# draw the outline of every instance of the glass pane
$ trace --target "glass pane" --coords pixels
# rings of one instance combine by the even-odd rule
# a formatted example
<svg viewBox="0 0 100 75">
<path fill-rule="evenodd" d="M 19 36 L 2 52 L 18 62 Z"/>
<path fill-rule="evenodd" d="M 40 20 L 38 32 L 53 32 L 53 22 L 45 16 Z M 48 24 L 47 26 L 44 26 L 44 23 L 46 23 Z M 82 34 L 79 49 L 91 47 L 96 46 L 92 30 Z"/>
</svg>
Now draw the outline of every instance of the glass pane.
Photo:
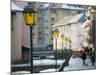
<svg viewBox="0 0 100 75">
<path fill-rule="evenodd" d="M 27 23 L 30 25 L 36 24 L 35 23 L 34 13 L 28 13 L 26 14 L 27 16 Z"/>
<path fill-rule="evenodd" d="M 58 38 L 59 34 L 58 32 L 54 32 L 53 36 L 54 34 L 54 38 Z"/>
</svg>

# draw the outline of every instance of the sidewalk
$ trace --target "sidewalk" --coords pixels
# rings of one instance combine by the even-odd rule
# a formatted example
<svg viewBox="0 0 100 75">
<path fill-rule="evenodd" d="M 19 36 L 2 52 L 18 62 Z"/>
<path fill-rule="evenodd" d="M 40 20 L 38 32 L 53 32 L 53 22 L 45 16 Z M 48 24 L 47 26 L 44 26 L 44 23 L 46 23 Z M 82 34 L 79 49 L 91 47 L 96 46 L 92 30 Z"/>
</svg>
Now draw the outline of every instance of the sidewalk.
<svg viewBox="0 0 100 75">
<path fill-rule="evenodd" d="M 86 62 L 86 66 L 83 66 L 82 61 L 82 59 L 78 57 L 76 58 L 71 57 L 69 61 L 69 66 L 66 66 L 64 69 L 64 71 L 68 71 L 81 70 L 89 70 L 96 69 L 96 63 L 93 67 L 91 62 L 89 57 L 88 59 L 87 57 Z"/>
<path fill-rule="evenodd" d="M 83 66 L 82 61 L 82 59 L 78 57 L 74 57 L 73 59 L 73 56 L 72 56 L 69 61 L 69 66 L 65 66 L 63 70 L 64 71 L 74 71 L 78 70 L 76 71 L 81 70 L 91 70 L 96 69 L 96 63 L 93 67 L 92 65 L 89 58 L 86 59 L 86 62 L 87 66 Z M 46 60 L 36 60 L 34 64 L 37 65 L 41 66 L 42 65 L 50 65 L 48 66 L 53 65 L 55 65 L 55 60 L 50 60 L 44 59 Z M 45 69 L 40 71 L 40 73 L 43 72 L 54 72 L 57 70 L 54 68 L 48 68 L 50 69 Z M 31 72 L 27 71 L 17 71 L 19 72 L 14 72 L 11 74 L 16 75 L 22 74 L 23 75 L 23 73 L 26 75 L 28 75 L 24 73 L 28 73 L 28 74 Z M 58 60 L 58 65 L 61 65 L 64 61 L 65 60 Z M 16 66 L 21 66 L 19 67 L 25 66 L 24 64 L 22 65 L 12 65 L 13 67 Z M 26 66 L 29 66 L 28 63 Z M 59 69 L 58 67 L 57 71 Z"/>
<path fill-rule="evenodd" d="M 57 60 L 51 59 L 42 59 L 40 60 L 33 60 L 34 73 L 35 72 L 39 72 L 46 69 L 55 68 L 56 63 L 57 61 L 57 67 L 61 67 L 59 66 L 64 62 L 63 58 L 62 60 L 60 59 L 56 61 Z M 19 64 L 11 65 L 12 71 L 12 72 L 21 71 L 30 71 L 30 63 L 25 63 L 27 64 Z"/>
</svg>

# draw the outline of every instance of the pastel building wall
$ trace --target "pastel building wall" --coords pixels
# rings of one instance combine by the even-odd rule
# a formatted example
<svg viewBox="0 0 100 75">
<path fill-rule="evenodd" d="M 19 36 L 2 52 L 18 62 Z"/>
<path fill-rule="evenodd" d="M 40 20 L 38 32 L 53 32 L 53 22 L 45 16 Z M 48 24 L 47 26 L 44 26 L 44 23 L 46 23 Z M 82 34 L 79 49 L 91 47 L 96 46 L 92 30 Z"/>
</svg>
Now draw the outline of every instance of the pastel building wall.
<svg viewBox="0 0 100 75">
<path fill-rule="evenodd" d="M 22 13 L 16 13 L 11 15 L 12 19 L 11 32 L 11 60 L 13 61 L 20 60 L 22 55 L 21 56 L 22 52 L 22 48 L 21 50 L 22 46 L 21 48 L 22 44 L 22 15 L 21 17 Z"/>
</svg>

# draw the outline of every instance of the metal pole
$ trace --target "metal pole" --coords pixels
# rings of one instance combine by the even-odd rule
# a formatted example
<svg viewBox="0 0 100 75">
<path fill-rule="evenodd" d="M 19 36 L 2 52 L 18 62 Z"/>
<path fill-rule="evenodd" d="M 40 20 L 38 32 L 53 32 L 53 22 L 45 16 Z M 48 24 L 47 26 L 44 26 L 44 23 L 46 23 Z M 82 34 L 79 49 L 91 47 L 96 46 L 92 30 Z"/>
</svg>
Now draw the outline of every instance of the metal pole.
<svg viewBox="0 0 100 75">
<path fill-rule="evenodd" d="M 63 40 L 62 42 L 62 51 L 63 49 Z"/>
<path fill-rule="evenodd" d="M 31 59 L 30 57 L 31 61 L 30 59 L 31 69 L 31 73 L 33 73 L 33 45 L 32 32 L 32 26 L 30 26 L 30 49 Z"/>
<path fill-rule="evenodd" d="M 55 64 L 56 71 L 57 73 L 57 39 L 55 39 L 55 43 L 56 55 L 56 66 Z"/>
<path fill-rule="evenodd" d="M 64 52 L 63 40 L 62 41 L 62 59 L 63 57 L 63 50 Z"/>
</svg>

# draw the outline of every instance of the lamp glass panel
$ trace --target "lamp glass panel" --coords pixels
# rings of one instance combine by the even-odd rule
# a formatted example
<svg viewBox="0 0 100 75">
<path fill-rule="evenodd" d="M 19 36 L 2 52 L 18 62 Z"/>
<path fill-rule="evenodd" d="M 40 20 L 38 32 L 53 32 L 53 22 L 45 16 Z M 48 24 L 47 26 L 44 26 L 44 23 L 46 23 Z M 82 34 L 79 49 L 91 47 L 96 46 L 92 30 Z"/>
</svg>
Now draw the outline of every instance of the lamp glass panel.
<svg viewBox="0 0 100 75">
<path fill-rule="evenodd" d="M 31 25 L 35 24 L 35 20 L 34 15 L 35 17 L 34 13 L 27 13 L 26 15 L 27 19 L 27 23 L 30 25 Z"/>
<path fill-rule="evenodd" d="M 54 32 L 53 34 L 55 39 L 57 39 L 59 34 L 59 32 Z"/>
<path fill-rule="evenodd" d="M 64 40 L 64 35 L 62 33 L 61 38 L 63 42 Z"/>
</svg>

